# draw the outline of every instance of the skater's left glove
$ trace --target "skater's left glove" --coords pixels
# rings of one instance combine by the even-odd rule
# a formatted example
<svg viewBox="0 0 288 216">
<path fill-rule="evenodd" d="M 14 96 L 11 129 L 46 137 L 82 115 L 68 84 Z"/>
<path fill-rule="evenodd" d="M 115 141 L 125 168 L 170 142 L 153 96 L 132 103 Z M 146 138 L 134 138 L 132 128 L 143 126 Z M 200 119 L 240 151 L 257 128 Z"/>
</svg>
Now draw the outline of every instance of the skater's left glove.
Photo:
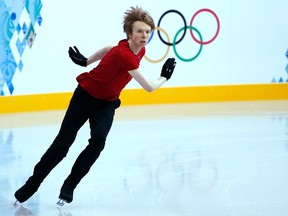
<svg viewBox="0 0 288 216">
<path fill-rule="evenodd" d="M 168 80 L 170 79 L 173 73 L 174 69 L 176 65 L 176 63 L 175 58 L 168 58 L 162 67 L 161 74 L 161 76 L 166 78 Z"/>
<path fill-rule="evenodd" d="M 74 46 L 74 50 L 72 47 L 69 47 L 68 54 L 69 52 L 69 56 L 74 63 L 84 67 L 88 66 L 87 65 L 87 58 L 83 56 L 77 48 L 78 47 Z"/>
</svg>

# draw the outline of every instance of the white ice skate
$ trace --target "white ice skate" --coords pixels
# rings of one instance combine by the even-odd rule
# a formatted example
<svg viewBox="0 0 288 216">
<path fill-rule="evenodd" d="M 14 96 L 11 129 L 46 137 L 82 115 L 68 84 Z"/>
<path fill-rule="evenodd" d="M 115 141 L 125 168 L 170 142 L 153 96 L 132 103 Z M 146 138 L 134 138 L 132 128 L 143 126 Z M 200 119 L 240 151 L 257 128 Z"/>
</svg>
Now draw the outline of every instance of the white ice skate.
<svg viewBox="0 0 288 216">
<path fill-rule="evenodd" d="M 61 199 L 60 199 L 59 200 L 57 203 L 58 206 L 64 206 L 66 202 L 67 203 L 65 200 Z"/>
</svg>

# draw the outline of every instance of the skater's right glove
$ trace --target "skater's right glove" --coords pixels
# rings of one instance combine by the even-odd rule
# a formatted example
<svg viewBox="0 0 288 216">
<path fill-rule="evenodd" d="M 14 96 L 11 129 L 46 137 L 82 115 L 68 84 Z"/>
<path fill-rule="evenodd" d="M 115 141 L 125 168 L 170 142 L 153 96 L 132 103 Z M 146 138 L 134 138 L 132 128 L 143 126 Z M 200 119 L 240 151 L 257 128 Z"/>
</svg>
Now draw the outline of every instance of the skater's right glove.
<svg viewBox="0 0 288 216">
<path fill-rule="evenodd" d="M 74 46 L 74 50 L 72 47 L 69 47 L 68 54 L 69 52 L 69 56 L 74 63 L 84 67 L 88 66 L 87 65 L 87 58 L 83 56 L 77 48 L 78 47 Z"/>
<path fill-rule="evenodd" d="M 173 73 L 174 69 L 176 65 L 176 63 L 175 58 L 168 58 L 164 64 L 163 64 L 161 72 L 161 76 L 166 78 L 168 80 L 170 79 Z"/>
</svg>

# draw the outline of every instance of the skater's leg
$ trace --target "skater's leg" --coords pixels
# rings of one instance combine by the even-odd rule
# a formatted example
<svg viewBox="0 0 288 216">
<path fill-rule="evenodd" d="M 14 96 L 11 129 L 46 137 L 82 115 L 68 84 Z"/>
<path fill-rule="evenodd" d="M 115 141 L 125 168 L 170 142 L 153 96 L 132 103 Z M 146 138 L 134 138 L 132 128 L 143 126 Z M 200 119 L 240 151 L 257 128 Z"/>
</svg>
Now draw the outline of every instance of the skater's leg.
<svg viewBox="0 0 288 216">
<path fill-rule="evenodd" d="M 91 138 L 89 139 L 89 143 L 87 147 L 83 150 L 76 160 L 73 166 L 70 174 L 64 182 L 60 192 L 59 198 L 69 202 L 73 201 L 73 192 L 77 185 L 81 180 L 89 171 L 92 166 L 99 156 L 105 145 L 106 138 L 111 128 L 115 111 L 115 109 L 119 107 L 120 102 L 114 102 L 118 105 L 112 104 L 97 111 L 93 116 L 89 118 L 91 133 Z"/>
<path fill-rule="evenodd" d="M 30 198 L 38 189 L 40 185 L 53 168 L 65 157 L 70 147 L 74 141 L 76 137 L 78 131 L 87 120 L 89 115 L 90 114 L 85 112 L 85 106 L 83 106 L 82 92 L 77 88 L 72 98 L 64 118 L 59 132 L 57 136 L 52 144 L 41 158 L 34 168 L 33 174 L 20 189 L 15 192 L 15 197 L 19 202 L 23 202 Z"/>
<path fill-rule="evenodd" d="M 64 200 L 69 203 L 72 202 L 73 198 L 73 192 L 77 185 L 83 177 L 87 174 L 90 169 L 90 168 L 99 156 L 103 148 L 104 148 L 105 142 L 104 140 L 94 140 L 94 142 L 91 138 L 89 141 L 89 145 L 81 152 L 73 166 L 71 173 L 68 177 L 64 182 L 63 186 L 61 188 L 59 198 Z"/>
</svg>

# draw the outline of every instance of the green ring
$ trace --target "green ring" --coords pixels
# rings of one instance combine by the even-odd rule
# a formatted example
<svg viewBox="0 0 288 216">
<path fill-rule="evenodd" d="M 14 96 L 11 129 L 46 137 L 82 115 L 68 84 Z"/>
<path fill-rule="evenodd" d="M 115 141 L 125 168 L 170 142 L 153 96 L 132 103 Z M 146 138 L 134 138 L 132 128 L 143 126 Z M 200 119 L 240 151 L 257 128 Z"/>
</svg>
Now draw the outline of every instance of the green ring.
<svg viewBox="0 0 288 216">
<path fill-rule="evenodd" d="M 182 31 L 186 28 L 183 27 L 179 29 L 175 36 L 173 40 L 173 49 L 175 53 L 176 56 L 181 60 L 185 62 L 189 62 L 195 60 L 200 54 L 202 50 L 203 44 L 200 44 L 200 48 L 198 52 L 194 57 L 186 59 L 180 56 L 176 50 L 176 41 L 177 37 L 180 33 Z M 200 37 L 200 41 L 203 42 L 202 36 L 198 29 L 194 28 L 196 27 L 191 26 L 187 26 L 185 27 L 187 28 L 192 30 L 196 31 L 196 32 L 199 36 Z"/>
</svg>

